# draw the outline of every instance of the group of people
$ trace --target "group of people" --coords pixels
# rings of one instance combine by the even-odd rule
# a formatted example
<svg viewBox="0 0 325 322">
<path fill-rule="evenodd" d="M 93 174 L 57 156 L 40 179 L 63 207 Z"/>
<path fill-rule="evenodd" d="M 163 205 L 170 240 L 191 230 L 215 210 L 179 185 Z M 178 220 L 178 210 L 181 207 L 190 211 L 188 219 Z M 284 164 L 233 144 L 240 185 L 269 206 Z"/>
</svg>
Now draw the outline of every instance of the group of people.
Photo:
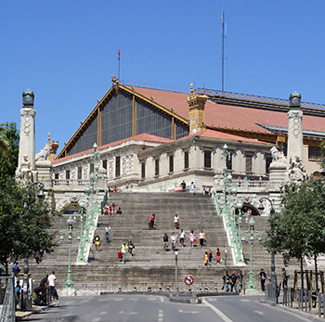
<svg viewBox="0 0 325 322">
<path fill-rule="evenodd" d="M 126 253 L 128 252 L 130 256 L 134 256 L 133 251 L 135 248 L 135 246 L 131 238 L 128 242 L 129 243 L 123 243 L 120 252 L 120 256 L 118 257 L 121 257 L 123 263 L 127 262 L 126 261 Z"/>
<path fill-rule="evenodd" d="M 112 203 L 111 205 L 108 203 L 106 203 L 103 209 L 103 214 L 106 215 L 122 214 L 122 210 L 120 206 L 115 205 L 115 203 Z"/>
<path fill-rule="evenodd" d="M 235 291 L 237 293 L 241 293 L 241 292 L 243 288 L 243 282 L 244 276 L 242 271 L 241 269 L 237 275 L 235 271 L 234 270 L 230 276 L 227 270 L 226 273 L 223 277 L 223 283 L 222 290 L 224 290 L 226 292 L 231 292 Z"/>
<path fill-rule="evenodd" d="M 267 276 L 263 268 L 262 267 L 259 274 L 259 278 L 261 285 L 261 289 L 264 293 L 265 291 L 265 283 L 267 279 Z M 282 268 L 282 277 L 281 275 L 282 281 L 282 285 L 283 289 L 287 288 L 288 276 L 285 268 Z"/>
<path fill-rule="evenodd" d="M 207 251 L 204 253 L 203 264 L 206 266 L 212 266 L 213 254 L 213 253 L 210 247 L 209 251 Z M 215 255 L 216 263 L 219 264 L 222 262 L 221 255 L 221 253 L 218 247 L 216 251 L 215 250 Z"/>
<path fill-rule="evenodd" d="M 179 241 L 179 243 L 181 247 L 185 247 L 186 234 L 184 230 L 182 229 L 181 228 L 178 234 L 174 232 L 172 232 L 169 238 L 167 233 L 165 233 L 162 237 L 162 244 L 164 245 L 164 249 L 167 250 L 170 244 L 173 251 L 174 250 L 176 249 L 176 245 Z M 198 246 L 197 243 L 197 238 L 195 233 L 193 229 L 189 234 L 189 238 L 191 246 L 191 247 L 195 247 Z M 198 236 L 199 244 L 200 247 L 203 247 L 206 241 L 206 236 L 205 231 L 201 230 Z M 175 228 L 179 230 L 179 221 L 178 221 L 176 222 L 175 223 Z"/>
</svg>

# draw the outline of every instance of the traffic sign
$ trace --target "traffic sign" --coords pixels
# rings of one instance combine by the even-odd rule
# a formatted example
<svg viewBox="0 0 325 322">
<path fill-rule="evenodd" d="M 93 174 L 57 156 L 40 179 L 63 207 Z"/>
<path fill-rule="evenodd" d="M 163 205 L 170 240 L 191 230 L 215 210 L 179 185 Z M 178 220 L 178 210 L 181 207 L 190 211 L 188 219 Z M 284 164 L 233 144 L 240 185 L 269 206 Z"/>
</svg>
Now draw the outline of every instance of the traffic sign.
<svg viewBox="0 0 325 322">
<path fill-rule="evenodd" d="M 189 275 L 185 277 L 184 280 L 185 284 L 189 286 L 193 284 L 194 282 L 194 278 L 191 276 Z"/>
</svg>

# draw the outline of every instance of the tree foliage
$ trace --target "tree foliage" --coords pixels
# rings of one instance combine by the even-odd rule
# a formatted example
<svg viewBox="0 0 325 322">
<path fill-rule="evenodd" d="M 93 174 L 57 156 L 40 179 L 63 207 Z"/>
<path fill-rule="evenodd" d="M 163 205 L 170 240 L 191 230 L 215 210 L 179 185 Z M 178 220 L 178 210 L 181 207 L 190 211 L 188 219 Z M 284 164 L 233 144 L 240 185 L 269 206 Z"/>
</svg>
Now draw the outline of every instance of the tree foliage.
<svg viewBox="0 0 325 322">
<path fill-rule="evenodd" d="M 317 180 L 302 182 L 301 185 L 290 184 L 285 186 L 285 191 L 282 200 L 282 211 L 274 215 L 270 222 L 270 227 L 267 231 L 268 238 L 265 245 L 269 251 L 282 254 L 284 258 L 285 262 L 292 258 L 296 258 L 302 262 L 303 256 L 316 257 L 325 250 L 325 181 Z"/>
<path fill-rule="evenodd" d="M 14 176 L 17 166 L 18 162 L 19 146 L 19 133 L 16 127 L 16 123 L 12 122 L 10 123 L 1 124 L 0 129 L 0 174 L 2 178 L 9 176 Z"/>
<path fill-rule="evenodd" d="M 37 250 L 42 249 L 49 252 L 54 244 L 54 235 L 49 233 L 49 228 L 51 227 L 52 217 L 56 214 L 55 210 L 51 208 L 50 201 L 50 196 L 41 204 L 36 196 L 37 185 L 31 186 L 31 182 L 27 182 L 24 186 L 16 181 L 15 174 L 18 162 L 19 146 L 19 134 L 14 123 L 6 124 L 0 126 L 0 202 L 0 262 L 7 267 L 8 260 L 11 258 L 18 258 L 31 255 Z"/>
</svg>

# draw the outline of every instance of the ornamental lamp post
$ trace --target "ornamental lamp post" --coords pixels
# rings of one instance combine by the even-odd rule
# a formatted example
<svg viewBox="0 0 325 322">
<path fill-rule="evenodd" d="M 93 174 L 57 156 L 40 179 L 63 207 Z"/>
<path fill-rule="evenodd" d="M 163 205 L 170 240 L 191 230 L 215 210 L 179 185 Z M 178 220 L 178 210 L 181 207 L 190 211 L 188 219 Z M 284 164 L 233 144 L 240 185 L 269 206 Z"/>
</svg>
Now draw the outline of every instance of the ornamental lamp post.
<svg viewBox="0 0 325 322">
<path fill-rule="evenodd" d="M 256 289 L 255 280 L 254 282 L 253 263 L 253 252 L 254 234 L 255 225 L 255 221 L 252 216 L 250 220 L 249 219 L 250 233 L 250 270 L 249 281 L 247 286 L 247 290 L 250 291 L 255 291 Z"/>
<path fill-rule="evenodd" d="M 177 277 L 178 261 L 178 251 L 173 252 L 175 253 L 175 293 L 178 294 L 178 290 Z"/>
<path fill-rule="evenodd" d="M 68 290 L 72 290 L 73 288 L 72 274 L 71 265 L 71 249 L 73 230 L 73 225 L 75 222 L 75 220 L 70 216 L 68 220 L 67 219 L 68 228 L 67 232 L 69 241 L 69 245 L 68 262 L 68 268 L 67 279 L 65 282 L 65 289 Z M 62 242 L 64 240 L 63 233 L 62 231 L 61 233 L 61 237 L 60 238 Z"/>
<path fill-rule="evenodd" d="M 79 262 L 83 262 L 85 261 L 84 250 L 85 244 L 85 240 L 84 223 L 84 210 L 86 206 L 86 202 L 82 200 L 79 201 L 80 211 L 80 221 L 81 225 L 80 232 L 80 240 L 79 253 L 78 260 Z"/>
<path fill-rule="evenodd" d="M 270 283 L 268 289 L 268 300 L 269 300 L 275 303 L 278 303 L 277 281 L 277 278 L 275 272 L 275 254 L 273 250 L 271 253 L 271 274 Z M 258 210 L 263 211 L 265 208 L 262 201 L 266 200 L 270 203 L 271 207 L 270 211 L 270 215 L 269 222 L 271 222 L 271 233 L 273 237 L 273 228 L 272 219 L 275 213 L 275 209 L 274 208 L 273 203 L 269 198 L 265 197 L 261 198 L 260 199 L 260 205 L 258 206 Z"/>
</svg>

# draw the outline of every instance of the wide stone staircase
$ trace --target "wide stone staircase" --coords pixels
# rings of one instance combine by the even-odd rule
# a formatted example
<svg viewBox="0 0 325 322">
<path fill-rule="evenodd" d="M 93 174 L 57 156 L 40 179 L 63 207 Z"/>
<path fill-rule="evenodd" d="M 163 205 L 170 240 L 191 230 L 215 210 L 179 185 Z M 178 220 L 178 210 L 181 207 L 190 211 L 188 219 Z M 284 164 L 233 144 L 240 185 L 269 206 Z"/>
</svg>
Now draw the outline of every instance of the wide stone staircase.
<svg viewBox="0 0 325 322">
<path fill-rule="evenodd" d="M 224 250 L 229 249 L 222 219 L 217 213 L 213 199 L 202 195 L 193 195 L 189 193 L 111 193 L 108 202 L 121 206 L 123 213 L 112 215 L 100 215 L 96 231 L 102 239 L 99 253 L 95 249 L 95 245 L 90 248 L 89 262 L 85 265 L 76 265 L 78 241 L 75 235 L 72 240 L 72 278 L 75 289 L 79 292 L 95 289 L 102 290 L 117 290 L 119 286 L 124 290 L 135 286 L 139 289 L 151 287 L 152 289 L 174 287 L 176 258 L 175 254 L 172 250 L 167 251 L 163 250 L 162 236 L 165 232 L 170 236 L 173 231 L 178 234 L 179 230 L 175 229 L 173 218 L 176 213 L 180 216 L 180 226 L 186 233 L 186 247 L 182 248 L 178 243 L 177 268 L 177 280 L 179 289 L 186 289 L 184 282 L 185 276 L 190 275 L 194 278 L 193 290 L 206 285 L 210 290 L 214 289 L 216 283 L 221 284 L 225 269 Z M 68 263 L 68 239 L 66 235 L 64 242 L 58 240 L 58 245 L 51 254 L 45 254 L 42 262 L 37 264 L 31 259 L 30 270 L 34 280 L 38 283 L 44 275 L 54 270 L 59 281 L 63 284 L 67 277 Z M 258 285 L 258 272 L 263 266 L 269 277 L 270 254 L 256 242 L 254 246 L 254 274 Z M 246 281 L 248 281 L 249 271 L 249 244 L 245 244 L 244 249 L 244 256 L 248 265 L 239 267 L 234 267 L 231 255 L 227 256 L 227 267 L 228 271 L 243 269 Z M 208 237 L 204 247 L 190 248 L 189 233 L 192 228 L 197 236 L 202 228 Z M 204 266 L 203 261 L 204 253 L 211 248 L 214 254 L 217 247 L 222 251 L 223 263 L 217 265 L 214 256 L 211 268 Z M 130 238 L 135 245 L 134 256 L 127 255 L 125 264 L 116 256 L 123 243 L 127 243 Z M 53 230 L 62 231 L 67 229 L 67 220 L 70 215 L 64 215 L 55 221 Z M 267 224 L 267 217 L 254 217 L 256 222 L 256 230 L 264 231 Z M 156 225 L 154 230 L 149 230 L 148 221 L 152 213 L 156 213 Z M 107 244 L 105 238 L 105 227 L 107 223 L 111 226 L 111 242 Z M 280 256 L 276 261 L 278 275 L 280 278 L 280 267 L 284 266 Z M 74 225 L 74 232 L 80 231 L 80 223 L 78 219 Z M 249 229 L 244 224 L 242 230 Z"/>
</svg>

